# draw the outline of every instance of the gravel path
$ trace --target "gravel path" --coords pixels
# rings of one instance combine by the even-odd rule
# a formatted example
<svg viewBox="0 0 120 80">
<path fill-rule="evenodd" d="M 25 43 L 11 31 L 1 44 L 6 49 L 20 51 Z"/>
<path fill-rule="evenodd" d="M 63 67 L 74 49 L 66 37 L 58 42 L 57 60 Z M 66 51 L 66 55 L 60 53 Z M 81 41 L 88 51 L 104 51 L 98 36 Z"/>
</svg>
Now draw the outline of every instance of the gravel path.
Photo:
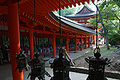
<svg viewBox="0 0 120 80">
<path fill-rule="evenodd" d="M 106 55 L 102 55 L 102 56 L 107 58 L 110 59 L 111 59 L 111 63 L 110 66 L 106 66 L 106 70 L 109 71 L 120 71 L 120 55 L 116 54 L 117 53 L 113 53 L 109 55 L 108 54 Z M 88 64 L 85 60 L 86 57 L 82 56 L 78 58 L 74 60 L 74 61 L 76 65 L 74 66 L 79 67 L 83 67 L 88 68 L 89 65 Z"/>
</svg>

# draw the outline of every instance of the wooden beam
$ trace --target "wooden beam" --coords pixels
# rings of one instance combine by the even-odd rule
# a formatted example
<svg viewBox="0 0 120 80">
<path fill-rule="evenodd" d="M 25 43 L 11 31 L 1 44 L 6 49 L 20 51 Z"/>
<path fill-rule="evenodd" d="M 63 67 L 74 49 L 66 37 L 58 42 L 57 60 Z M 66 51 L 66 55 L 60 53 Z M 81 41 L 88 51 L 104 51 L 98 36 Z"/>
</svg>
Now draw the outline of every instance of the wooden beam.
<svg viewBox="0 0 120 80">
<path fill-rule="evenodd" d="M 3 14 L 8 14 L 8 7 L 6 6 L 0 6 L 0 15 Z"/>
<path fill-rule="evenodd" d="M 116 79 L 120 79 L 120 72 L 112 71 L 106 71 L 105 73 L 105 77 Z M 69 70 L 73 72 L 81 73 L 85 74 L 89 74 L 89 72 L 88 68 L 79 68 L 71 67 Z"/>
</svg>

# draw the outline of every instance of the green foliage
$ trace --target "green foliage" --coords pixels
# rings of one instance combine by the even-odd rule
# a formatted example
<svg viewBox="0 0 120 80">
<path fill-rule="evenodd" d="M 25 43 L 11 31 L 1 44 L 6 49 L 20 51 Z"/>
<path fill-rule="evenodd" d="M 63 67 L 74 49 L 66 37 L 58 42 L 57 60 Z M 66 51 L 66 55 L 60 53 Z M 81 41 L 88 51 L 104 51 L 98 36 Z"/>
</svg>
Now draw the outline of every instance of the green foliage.
<svg viewBox="0 0 120 80">
<path fill-rule="evenodd" d="M 96 22 L 99 22 L 98 20 L 99 20 L 98 18 L 97 21 L 96 20 L 96 18 L 92 18 L 88 20 L 89 24 L 96 27 L 96 23 L 97 23 L 97 27 L 101 27 L 101 24 Z"/>
<path fill-rule="evenodd" d="M 112 46 L 110 50 L 108 50 L 104 47 L 101 47 L 100 49 L 100 53 L 105 56 L 109 55 L 107 54 L 111 54 L 118 48 L 113 47 Z M 80 58 L 84 58 L 89 56 L 93 56 L 94 55 L 93 50 L 89 52 L 75 59 L 74 60 L 74 61 L 80 59 Z"/>
<path fill-rule="evenodd" d="M 64 9 L 61 9 L 61 16 L 71 15 L 76 14 L 76 12 L 80 11 L 80 10 L 82 7 L 82 5 L 79 6 L 71 8 L 70 7 L 68 8 L 65 7 Z M 59 10 L 54 12 L 55 14 L 59 14 Z M 86 6 L 88 6 L 87 2 L 85 5 Z"/>
<path fill-rule="evenodd" d="M 61 16 L 63 16 L 75 14 L 77 8 L 75 6 L 74 8 L 70 8 L 66 9 L 68 8 L 62 9 L 61 10 Z M 57 14 L 59 14 L 59 10 L 54 12 Z"/>
<path fill-rule="evenodd" d="M 88 22 L 90 22 L 90 25 L 95 26 L 96 26 L 96 18 L 91 18 L 93 19 L 89 19 Z"/>
<path fill-rule="evenodd" d="M 109 37 L 110 43 L 112 45 L 116 45 L 116 44 L 120 43 L 120 34 L 118 33 L 113 33 L 115 34 L 111 34 Z"/>
<path fill-rule="evenodd" d="M 119 43 L 120 43 L 120 9 L 118 5 L 113 1 L 115 0 L 106 0 L 108 1 L 103 1 L 105 2 L 101 3 L 98 5 L 100 10 L 101 16 L 103 20 L 104 25 L 106 29 L 107 34 L 109 41 L 109 42 L 111 45 L 115 45 Z M 89 20 L 90 24 L 92 24 L 94 26 L 96 23 L 96 18 L 92 19 Z M 102 28 L 100 31 L 100 33 L 103 37 L 104 36 L 104 32 Z M 101 24 L 101 21 L 98 15 L 99 26 L 97 27 L 103 27 L 101 26 L 103 25 L 99 24 L 100 22 Z"/>
<path fill-rule="evenodd" d="M 120 8 L 120 0 L 114 0 L 114 1 Z"/>
<path fill-rule="evenodd" d="M 114 53 L 114 51 L 118 48 L 113 47 L 112 46 L 110 50 L 107 50 L 104 46 L 103 49 L 102 47 L 100 51 L 102 55 L 106 55 Z"/>
</svg>

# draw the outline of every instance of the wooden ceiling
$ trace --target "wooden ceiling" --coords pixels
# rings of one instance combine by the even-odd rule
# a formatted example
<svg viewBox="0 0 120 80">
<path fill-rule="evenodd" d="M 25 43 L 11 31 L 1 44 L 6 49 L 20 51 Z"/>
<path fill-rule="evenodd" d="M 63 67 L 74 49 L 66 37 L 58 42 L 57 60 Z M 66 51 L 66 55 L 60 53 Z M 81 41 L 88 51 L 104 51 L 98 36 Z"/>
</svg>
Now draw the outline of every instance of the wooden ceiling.
<svg viewBox="0 0 120 80">
<path fill-rule="evenodd" d="M 59 0 L 35 0 L 35 13 L 37 25 L 45 26 L 57 31 L 58 31 L 59 27 L 59 23 L 52 19 L 48 14 L 49 12 L 56 11 L 59 9 Z M 20 1 L 19 4 L 19 14 L 21 21 L 26 23 L 28 24 L 34 21 L 34 0 L 18 0 Z M 70 7 L 71 7 L 73 6 L 71 5 L 76 6 L 76 4 L 80 5 L 80 3 L 88 2 L 89 4 L 89 0 L 60 0 L 60 4 L 62 9 Z M 19 1 L 17 0 L 9 0 L 11 2 L 8 2 L 8 0 L 4 0 L 0 0 L 0 15 L 7 15 L 8 13 L 8 3 L 16 3 Z M 69 32 L 69 31 L 77 34 L 81 34 L 81 31 L 77 32 L 77 30 L 73 30 L 63 25 L 62 24 L 62 29 L 65 31 Z M 93 1 L 95 0 L 91 0 Z"/>
</svg>

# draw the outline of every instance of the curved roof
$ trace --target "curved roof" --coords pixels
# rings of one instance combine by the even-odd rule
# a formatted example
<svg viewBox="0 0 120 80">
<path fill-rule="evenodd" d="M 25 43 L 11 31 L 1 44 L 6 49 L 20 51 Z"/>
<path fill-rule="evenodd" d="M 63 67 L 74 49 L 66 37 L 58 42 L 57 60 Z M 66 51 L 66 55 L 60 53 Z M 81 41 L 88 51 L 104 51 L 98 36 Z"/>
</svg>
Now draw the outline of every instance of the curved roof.
<svg viewBox="0 0 120 80">
<path fill-rule="evenodd" d="M 97 33 L 95 31 L 95 30 L 88 28 L 81 24 L 73 21 L 64 17 L 57 15 L 56 15 L 53 13 L 49 13 L 49 14 L 55 21 L 59 22 L 59 16 L 61 20 L 61 22 L 62 24 L 68 27 L 70 27 L 81 31 L 93 34 Z"/>
<path fill-rule="evenodd" d="M 83 17 L 87 17 L 92 16 L 96 14 L 95 11 L 94 11 L 88 7 L 84 6 L 83 7 L 80 11 L 73 15 L 67 15 L 64 17 L 70 18 Z"/>
</svg>

